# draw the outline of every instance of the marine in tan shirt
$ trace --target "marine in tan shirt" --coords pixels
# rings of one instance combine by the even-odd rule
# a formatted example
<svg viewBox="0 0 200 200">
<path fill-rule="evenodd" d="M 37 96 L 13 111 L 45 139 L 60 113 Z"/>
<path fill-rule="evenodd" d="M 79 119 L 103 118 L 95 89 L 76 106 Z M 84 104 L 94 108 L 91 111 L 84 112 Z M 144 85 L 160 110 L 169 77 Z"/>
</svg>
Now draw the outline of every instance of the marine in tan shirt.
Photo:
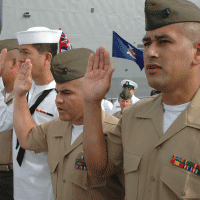
<svg viewBox="0 0 200 200">
<path fill-rule="evenodd" d="M 90 176 L 85 159 L 83 148 L 83 140 L 84 130 L 83 123 L 84 107 L 82 93 L 81 89 L 84 75 L 86 71 L 89 56 L 92 51 L 88 49 L 81 48 L 63 52 L 55 56 L 53 60 L 51 70 L 56 82 L 56 93 L 57 91 L 56 103 L 59 113 L 59 118 L 48 122 L 42 125 L 36 126 L 29 113 L 27 104 L 25 100 L 25 93 L 30 89 L 31 79 L 31 65 L 29 60 L 23 65 L 18 78 L 15 84 L 14 127 L 20 144 L 24 149 L 33 150 L 37 153 L 47 151 L 48 151 L 48 162 L 50 169 L 54 194 L 56 199 L 73 199 L 75 200 L 82 199 L 86 200 L 91 199 L 124 199 L 124 192 L 123 175 L 120 174 L 121 166 L 116 170 L 112 168 L 110 169 L 116 175 L 112 176 L 104 176 L 100 173 L 96 176 Z M 102 111 L 102 115 L 103 131 L 113 131 L 118 121 L 119 120 Z"/>
<path fill-rule="evenodd" d="M 84 126 L 85 130 L 83 147 L 89 170 L 92 176 L 97 173 L 94 166 L 98 166 L 105 174 L 109 174 L 109 168 L 118 166 L 122 161 L 125 177 L 125 199 L 130 200 L 161 200 L 200 199 L 200 97 L 200 10 L 197 6 L 190 2 L 185 0 L 146 0 L 145 4 L 146 24 L 146 33 L 143 39 L 144 47 L 144 61 L 145 71 L 149 85 L 159 91 L 161 91 L 161 94 L 141 100 L 134 106 L 125 111 L 114 132 L 107 132 L 107 138 L 101 130 L 102 123 L 98 120 L 101 115 L 99 103 L 109 89 L 110 88 L 111 76 L 114 70 L 111 66 L 109 52 L 102 46 L 97 49 L 95 58 L 91 55 L 87 72 L 84 79 L 82 88 L 85 108 L 84 119 Z M 93 125 L 88 125 L 91 118 L 93 121 Z M 98 157 L 96 152 L 101 152 Z M 102 66 L 101 63 L 107 63 Z M 94 87 L 98 84 L 98 88 Z"/>
<path fill-rule="evenodd" d="M 4 102 L 9 106 L 12 102 L 14 97 L 13 88 L 15 79 L 18 73 L 20 67 L 19 62 L 19 49 L 18 51 L 19 46 L 17 40 L 15 39 L 9 39 L 5 40 L 1 40 L 0 43 L 0 51 L 6 51 L 2 49 L 7 48 L 7 52 L 5 55 L 5 69 L 1 71 L 0 69 L 0 78 L 1 76 L 5 87 L 2 91 L 1 91 L 4 97 Z M 13 164 L 12 157 L 12 130 L 10 130 L 6 131 L 0 132 L 0 199 L 13 199 Z M 2 59 L 2 53 L 0 56 Z"/>
<path fill-rule="evenodd" d="M 120 105 L 121 110 L 113 114 L 113 116 L 119 119 L 121 119 L 122 115 L 122 113 L 126 107 L 127 109 L 131 104 L 132 106 L 132 96 L 128 88 L 125 88 L 120 94 L 118 100 L 118 101 Z"/>
</svg>

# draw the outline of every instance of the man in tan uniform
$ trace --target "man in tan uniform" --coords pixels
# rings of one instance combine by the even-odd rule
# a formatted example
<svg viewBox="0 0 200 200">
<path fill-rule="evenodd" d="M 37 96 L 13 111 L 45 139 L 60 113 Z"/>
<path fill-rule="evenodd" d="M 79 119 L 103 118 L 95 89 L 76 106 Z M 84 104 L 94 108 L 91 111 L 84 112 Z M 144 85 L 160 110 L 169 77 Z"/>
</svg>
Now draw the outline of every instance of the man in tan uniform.
<svg viewBox="0 0 200 200">
<path fill-rule="evenodd" d="M 86 71 L 89 56 L 92 51 L 88 49 L 80 48 L 82 49 L 75 49 L 58 54 L 53 60 L 51 70 L 56 82 L 56 90 L 57 92 L 56 103 L 59 113 L 59 118 L 41 125 L 37 126 L 30 116 L 25 95 L 31 87 L 31 66 L 30 61 L 26 61 L 25 65 L 23 65 L 18 78 L 15 83 L 15 94 L 14 117 L 14 125 L 20 145 L 26 149 L 35 151 L 36 153 L 48 151 L 48 158 L 47 158 L 50 169 L 55 198 L 59 200 L 66 199 L 82 200 L 97 199 L 99 200 L 104 199 L 124 199 L 123 182 L 120 182 L 118 176 L 101 179 L 97 176 L 89 178 L 87 174 L 87 164 L 85 161 L 83 149 L 83 122 L 84 106 L 81 88 L 84 75 Z M 103 131 L 114 130 L 118 121 L 117 119 L 102 111 Z M 115 182 L 116 179 L 118 183 Z"/>
<path fill-rule="evenodd" d="M 128 88 L 125 88 L 120 94 L 118 100 L 118 101 L 120 105 L 121 110 L 113 114 L 113 116 L 119 119 L 121 119 L 123 110 L 128 107 L 132 104 L 132 96 Z"/>
<path fill-rule="evenodd" d="M 12 130 L 1 132 L 0 133 L 0 199 L 13 199 L 13 175 L 12 154 Z M 0 51 L 2 51 L 5 47 L 7 50 L 7 56 L 5 64 L 5 68 L 4 71 L 0 72 L 0 77 L 2 77 L 3 83 L 5 88 L 1 91 L 4 96 L 5 102 L 8 106 L 12 103 L 14 96 L 13 90 L 14 82 L 20 68 L 19 61 L 19 57 L 20 53 L 18 49 L 19 47 L 17 40 L 18 39 L 9 39 L 5 40 L 1 40 L 0 43 Z"/>
<path fill-rule="evenodd" d="M 85 110 L 84 117 L 84 130 L 83 147 L 85 155 L 85 159 L 88 164 L 88 173 L 92 175 L 96 174 L 95 166 L 100 170 L 106 170 L 105 173 L 110 172 L 106 169 L 110 166 L 116 166 L 123 161 L 125 177 L 125 199 L 130 200 L 157 200 L 200 199 L 200 88 L 200 9 L 194 4 L 185 0 L 146 0 L 145 4 L 146 24 L 146 34 L 143 39 L 144 47 L 144 60 L 145 72 L 150 86 L 161 92 L 161 94 L 144 99 L 140 101 L 133 107 L 125 111 L 114 132 L 108 132 L 106 141 L 101 129 L 100 112 L 100 103 L 99 103 L 109 89 L 110 85 L 111 76 L 114 70 L 110 64 L 110 56 L 103 46 L 97 49 L 95 58 L 92 54 L 89 59 L 88 69 L 83 82 L 83 94 Z M 93 124 L 88 123 L 92 118 Z M 104 67 L 101 63 L 106 63 Z"/>
</svg>

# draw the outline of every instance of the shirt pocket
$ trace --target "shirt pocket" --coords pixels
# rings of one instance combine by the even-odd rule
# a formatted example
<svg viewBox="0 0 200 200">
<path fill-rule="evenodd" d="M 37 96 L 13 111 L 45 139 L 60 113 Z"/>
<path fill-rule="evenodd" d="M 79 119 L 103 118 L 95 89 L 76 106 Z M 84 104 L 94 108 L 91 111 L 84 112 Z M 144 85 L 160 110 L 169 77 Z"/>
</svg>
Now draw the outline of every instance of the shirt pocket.
<svg viewBox="0 0 200 200">
<path fill-rule="evenodd" d="M 131 199 L 133 200 L 137 198 L 138 188 L 139 177 L 138 172 L 140 163 L 142 156 L 142 154 L 140 154 L 132 152 L 132 153 L 125 151 L 124 154 L 124 168 L 125 184 L 125 188 L 126 194 L 125 199 Z"/>
<path fill-rule="evenodd" d="M 191 172 L 181 168 L 177 166 L 166 164 L 161 174 L 161 181 L 169 188 L 165 188 L 165 191 L 166 189 L 169 193 L 169 189 L 180 199 L 200 199 L 200 176 Z"/>
<path fill-rule="evenodd" d="M 49 157 L 49 155 L 47 159 L 49 165 L 51 176 L 52 185 L 55 198 L 56 196 L 57 198 L 57 189 L 58 175 L 57 171 L 58 165 L 58 161 L 51 159 L 50 161 Z"/>
<path fill-rule="evenodd" d="M 107 185 L 106 184 L 106 179 L 100 180 L 98 180 L 94 178 L 90 178 L 88 175 L 87 170 L 79 169 L 76 168 L 74 163 L 74 165 L 71 176 L 70 177 L 71 182 L 77 186 L 78 186 L 85 190 L 90 189 L 95 187 L 99 187 Z M 84 156 L 83 152 L 79 153 L 76 157 L 76 159 L 80 159 L 83 155 Z M 87 162 L 86 165 L 87 167 Z"/>
</svg>

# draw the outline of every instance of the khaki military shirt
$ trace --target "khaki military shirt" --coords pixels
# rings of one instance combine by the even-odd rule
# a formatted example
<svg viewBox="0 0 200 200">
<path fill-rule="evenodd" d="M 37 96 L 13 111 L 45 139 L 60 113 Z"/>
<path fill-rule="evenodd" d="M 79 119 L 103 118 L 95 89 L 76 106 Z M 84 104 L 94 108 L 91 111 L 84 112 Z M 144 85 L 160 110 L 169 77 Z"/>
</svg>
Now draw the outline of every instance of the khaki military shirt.
<svg viewBox="0 0 200 200">
<path fill-rule="evenodd" d="M 124 199 L 124 191 L 123 187 L 119 184 L 115 184 L 115 178 L 104 180 L 99 181 L 93 180 L 88 181 L 87 170 L 77 169 L 75 164 L 77 159 L 81 159 L 84 155 L 83 148 L 83 133 L 76 139 L 71 146 L 72 124 L 66 121 L 62 121 L 58 118 L 54 120 L 38 126 L 33 129 L 29 136 L 29 143 L 33 150 L 37 153 L 44 151 L 48 151 L 48 156 L 47 160 L 50 168 L 52 182 L 54 194 L 56 199 L 59 200 L 67 199 L 72 200 L 88 200 L 92 199 L 96 200 L 113 199 L 120 200 Z M 119 119 L 117 119 L 104 112 L 103 113 L 103 131 L 114 130 L 114 129 Z"/>
<path fill-rule="evenodd" d="M 188 106 L 179 116 L 163 135 L 163 111 L 162 96 L 160 95 L 153 96 L 142 100 L 122 113 L 122 117 L 113 133 L 108 133 L 107 139 L 108 147 L 108 155 L 113 164 L 117 165 L 123 161 L 124 161 L 125 184 L 125 199 L 130 200 L 160 200 L 195 199 L 200 199 L 200 176 L 192 172 L 175 165 L 171 163 L 172 156 L 175 155 L 194 163 L 200 165 L 200 88 Z"/>
<path fill-rule="evenodd" d="M 13 130 L 10 130 L 6 131 L 0 132 L 0 164 L 11 164 L 12 162 L 12 136 Z M 14 93 L 13 92 L 7 97 L 9 98 L 5 99 L 5 103 L 9 106 L 12 102 L 14 97 Z M 2 92 L 5 98 L 6 92 L 5 88 Z"/>
<path fill-rule="evenodd" d="M 121 119 L 122 113 L 121 115 L 121 111 L 119 111 L 115 113 L 111 116 L 117 117 L 115 118 Z"/>
</svg>

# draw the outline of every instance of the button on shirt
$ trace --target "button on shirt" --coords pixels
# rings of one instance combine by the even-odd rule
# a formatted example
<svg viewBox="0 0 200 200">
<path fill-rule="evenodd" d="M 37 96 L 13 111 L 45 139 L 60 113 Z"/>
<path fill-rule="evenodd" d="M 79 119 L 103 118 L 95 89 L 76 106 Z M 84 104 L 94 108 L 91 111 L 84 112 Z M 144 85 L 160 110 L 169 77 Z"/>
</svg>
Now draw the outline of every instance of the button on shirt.
<svg viewBox="0 0 200 200">
<path fill-rule="evenodd" d="M 49 167 L 47 161 L 47 153 L 45 152 L 37 154 L 31 151 L 26 150 L 24 157 L 21 168 L 16 160 L 19 148 L 19 146 L 17 150 L 16 147 L 17 139 L 15 131 L 13 133 L 13 154 L 14 176 L 14 200 L 43 200 L 41 199 L 49 200 L 54 200 L 54 198 Z M 59 116 L 55 103 L 56 93 L 53 89 L 47 96 L 39 105 L 37 108 L 46 112 L 53 114 L 53 117 L 36 111 L 32 116 L 37 125 L 42 124 L 46 122 L 54 119 Z M 13 126 L 13 104 L 8 107 L 2 104 L 2 98 L 0 94 L 0 132 L 2 128 L 2 130 L 11 129 Z M 33 105 L 38 97 L 42 94 L 43 91 L 48 89 L 55 88 L 55 81 L 53 81 L 47 85 L 41 86 L 37 86 L 34 82 L 28 96 L 28 101 L 29 107 Z"/>
</svg>

